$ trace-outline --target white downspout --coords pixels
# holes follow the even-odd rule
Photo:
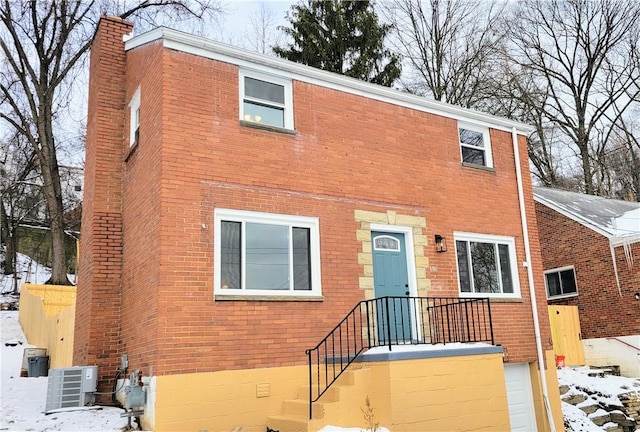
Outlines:
[[[546,377],[545,372],[545,364],[541,341],[541,338],[536,297],[533,274],[531,263],[531,258],[528,229],[522,180],[519,151],[516,127],[512,128],[512,137],[514,152],[517,182],[519,202],[521,221],[523,232],[526,262],[522,264],[527,268],[528,282],[529,286],[536,344],[538,360],[542,386],[543,400],[546,409],[548,421],[551,432],[556,432],[554,420],[549,401],[549,397]]]
[[[619,294],[620,297],[622,297],[620,281],[619,280],[619,276],[616,258],[615,252],[615,248],[613,244],[611,239],[609,240],[610,252],[611,254],[614,271],[617,287]]]

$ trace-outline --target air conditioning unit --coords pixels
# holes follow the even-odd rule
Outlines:
[[[78,366],[80,367],[59,368],[49,369],[46,405],[45,412],[49,413],[63,408],[82,407],[92,404],[95,400],[95,395],[97,383],[98,366]]]

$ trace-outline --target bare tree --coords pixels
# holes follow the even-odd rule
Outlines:
[[[37,182],[38,176],[35,154],[28,144],[19,135],[15,135],[10,139],[2,142],[0,150],[0,193],[1,197],[0,206],[0,236],[1,242],[5,247],[4,261],[2,265],[3,273],[8,275],[16,273],[16,258],[18,246],[18,227],[26,218],[33,216],[33,212],[37,210],[42,203],[40,192],[40,186]],[[14,276],[13,292],[17,294],[17,280]]]
[[[277,18],[275,13],[265,1],[261,1],[257,9],[249,14],[249,27],[245,35],[248,46],[247,48],[262,54],[272,54],[272,47],[278,44]]]
[[[482,109],[493,114],[498,115],[528,123],[534,127],[534,131],[528,138],[528,154],[531,166],[531,172],[535,183],[545,186],[569,189],[577,189],[581,183],[580,169],[576,165],[576,153],[567,145],[565,135],[559,127],[546,119],[544,113],[549,100],[549,92],[544,82],[535,79],[534,75],[529,71],[512,63],[506,56],[502,56],[496,63],[495,72],[489,79],[487,96],[481,103]]]
[[[41,2],[0,0],[3,4],[0,8],[0,49],[6,59],[0,67],[0,119],[29,143],[34,152],[42,180],[42,189],[50,222],[53,257],[51,278],[47,283],[58,284],[68,284],[65,266],[64,227],[62,195],[58,157],[57,152],[60,140],[56,133],[60,118],[64,116],[75,90],[74,79],[79,71],[90,45],[100,14],[105,13],[126,18],[139,17],[152,24],[161,14],[166,14],[177,20],[187,17],[201,18],[220,11],[216,2],[204,0],[145,0],[127,6],[126,2],[72,1],[65,0]]]
[[[602,195],[640,202],[640,125],[637,112],[633,112],[626,118],[621,116],[615,124],[611,127],[599,132],[603,137],[598,142],[604,143],[595,154],[594,163],[594,174],[596,190]]]
[[[407,90],[413,93],[432,97],[437,100],[467,107],[476,107],[485,98],[488,82],[493,70],[495,54],[501,40],[501,34],[495,30],[502,7],[493,1],[470,0],[395,0],[381,5],[386,17],[392,24],[396,31],[397,49],[408,64],[409,76],[403,81]]]
[[[524,95],[518,96],[525,105],[538,112],[541,124],[551,125],[564,136],[559,139],[566,144],[565,155],[576,154],[580,161],[583,188],[586,193],[593,194],[598,192],[594,175],[594,161],[602,161],[607,142],[600,140],[597,131],[611,128],[638,99],[638,64],[634,54],[637,50],[639,4],[632,0],[525,0],[517,5],[514,14],[506,18],[509,43],[507,47],[509,60],[516,66],[527,72],[524,77],[535,82],[536,87],[546,90],[547,94],[544,105]],[[600,138],[607,137],[601,133]],[[553,155],[546,154],[547,159]]]

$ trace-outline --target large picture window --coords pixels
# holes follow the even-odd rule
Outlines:
[[[545,276],[545,282],[548,298],[552,298],[565,297],[577,295],[577,287],[574,267],[570,266],[551,270],[544,272]]]
[[[222,209],[216,209],[216,294],[243,295],[320,295],[318,218],[280,215]]]
[[[291,81],[260,74],[243,71],[240,75],[240,98],[241,102],[240,115],[240,119],[248,122],[289,129],[293,129],[293,114]]]
[[[461,123],[459,126],[459,138],[461,149],[461,154],[462,162],[470,164],[483,166],[492,167],[491,147],[488,129],[473,125],[469,125]]]
[[[513,238],[507,237],[465,233],[454,233],[456,248],[457,263],[460,294],[464,296],[475,296],[520,297],[520,292],[516,265],[515,246]]]

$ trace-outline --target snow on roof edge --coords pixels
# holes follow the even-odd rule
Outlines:
[[[533,192],[535,201],[561,214],[609,239],[613,246],[635,243],[640,240],[640,203],[617,200],[550,188],[540,187],[534,187]],[[600,214],[588,214],[587,209],[593,213],[594,209],[598,209]],[[631,210],[620,211],[621,206]],[[609,222],[607,224],[603,223],[606,218]],[[566,198],[566,200],[559,199],[559,197]],[[611,204],[608,208],[605,204]],[[638,220],[637,225],[634,220]]]

